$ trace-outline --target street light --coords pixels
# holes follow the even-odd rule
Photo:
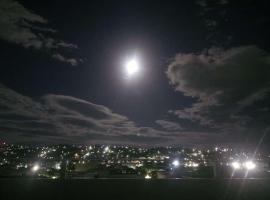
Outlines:
[[[172,164],[176,169],[180,164],[180,162],[178,160],[174,160],[172,163]]]
[[[243,165],[247,170],[251,170],[255,169],[256,166],[254,162],[252,161],[246,161]]]
[[[241,164],[237,161],[235,161],[231,163],[231,166],[235,169],[240,169],[241,168]]]
[[[37,164],[35,164],[32,168],[31,170],[34,172],[38,171],[40,168],[41,167]]]
[[[145,179],[151,179],[151,177],[148,173],[145,177]]]

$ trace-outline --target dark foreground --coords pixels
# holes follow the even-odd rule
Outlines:
[[[258,179],[232,179],[234,180],[224,179],[220,180],[214,179],[189,179],[167,180],[149,180],[127,179],[118,179],[76,180],[72,180],[20,179],[0,179],[0,199],[4,200],[7,199],[62,199],[105,199],[109,200],[128,199],[148,199],[146,200],[153,199],[157,200],[162,199],[213,199],[217,200],[232,199],[259,200],[263,199],[268,200],[270,199],[270,180]]]

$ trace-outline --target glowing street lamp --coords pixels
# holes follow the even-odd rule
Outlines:
[[[179,167],[180,163],[178,160],[174,160],[172,163],[172,164],[175,168]]]
[[[243,165],[247,170],[252,170],[256,168],[256,166],[254,162],[250,161],[246,161]]]
[[[241,164],[237,161],[235,161],[231,163],[231,166],[236,170],[241,168]]]
[[[35,172],[39,170],[40,168],[41,167],[37,164],[36,164],[32,167],[31,171],[32,169],[32,172]]]
[[[152,178],[148,173],[145,177],[145,179],[151,179]]]

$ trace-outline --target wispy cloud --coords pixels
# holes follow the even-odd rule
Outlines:
[[[155,122],[159,125],[166,130],[173,131],[182,130],[182,128],[179,124],[179,123],[174,122],[166,120],[156,120]]]
[[[195,144],[203,141],[208,140],[207,144],[216,141],[223,141],[224,136],[218,135],[211,137],[211,134],[205,132],[187,131],[180,131],[181,127],[176,123],[165,120],[157,120],[156,123],[162,125],[162,129],[140,126],[126,117],[120,114],[114,112],[106,106],[95,104],[91,102],[69,96],[49,94],[44,96],[37,100],[22,95],[0,84],[0,126],[1,138],[11,142],[23,142],[62,143],[118,143],[141,144],[151,145],[184,144]]]

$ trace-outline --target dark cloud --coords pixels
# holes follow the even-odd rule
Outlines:
[[[270,109],[270,61],[270,54],[255,46],[242,46],[244,47],[232,48],[227,50],[216,48],[212,48],[200,54],[180,54],[176,55],[174,60],[170,64],[166,73],[171,83],[177,91],[181,92],[186,96],[197,100],[194,104],[189,107],[173,111],[181,119],[187,119],[194,122],[198,122],[202,125],[218,130],[220,132],[225,132],[233,134],[239,134],[250,135],[259,137],[261,132],[269,126],[270,117],[270,113],[264,111]]]
[[[69,49],[74,49],[78,48],[77,45],[63,41],[63,40],[52,37],[53,34],[58,31],[43,26],[47,24],[47,20],[41,16],[34,13],[26,8],[20,3],[16,1],[12,0],[0,0],[0,39],[13,43],[20,45],[26,48],[33,48],[39,50],[45,50],[46,52],[50,52],[53,58],[71,65],[78,65],[83,60],[75,58],[70,58],[65,56],[60,53],[60,50]]]
[[[181,126],[178,124],[178,123],[166,120],[156,120],[155,122],[159,125],[166,130],[173,131],[182,130]]]
[[[139,127],[125,116],[115,113],[105,106],[96,104],[69,96],[57,95],[52,94],[43,96],[39,101],[33,99],[22,95],[0,84],[0,129],[2,138],[14,141],[26,141],[25,137],[30,138],[34,141],[41,141],[53,142],[56,137],[58,142],[62,138],[62,142],[81,143],[90,142],[92,143],[96,141],[102,142],[114,142],[119,143],[123,142],[130,143],[144,141],[163,141],[171,140],[171,137],[166,137],[166,133],[147,127]]]
[[[211,134],[207,133],[191,131],[182,132],[179,124],[166,120],[158,120],[155,122],[163,127],[162,130],[151,127],[145,127],[139,126],[134,122],[130,120],[125,116],[116,113],[107,107],[69,96],[48,94],[42,97],[38,100],[33,100],[32,98],[24,96],[0,84],[0,126],[1,138],[11,142],[54,143],[110,143],[133,144],[154,144],[158,145],[177,144],[195,144],[208,140],[207,144],[216,141],[222,141],[223,136],[219,135],[212,137],[212,141],[208,139]]]

